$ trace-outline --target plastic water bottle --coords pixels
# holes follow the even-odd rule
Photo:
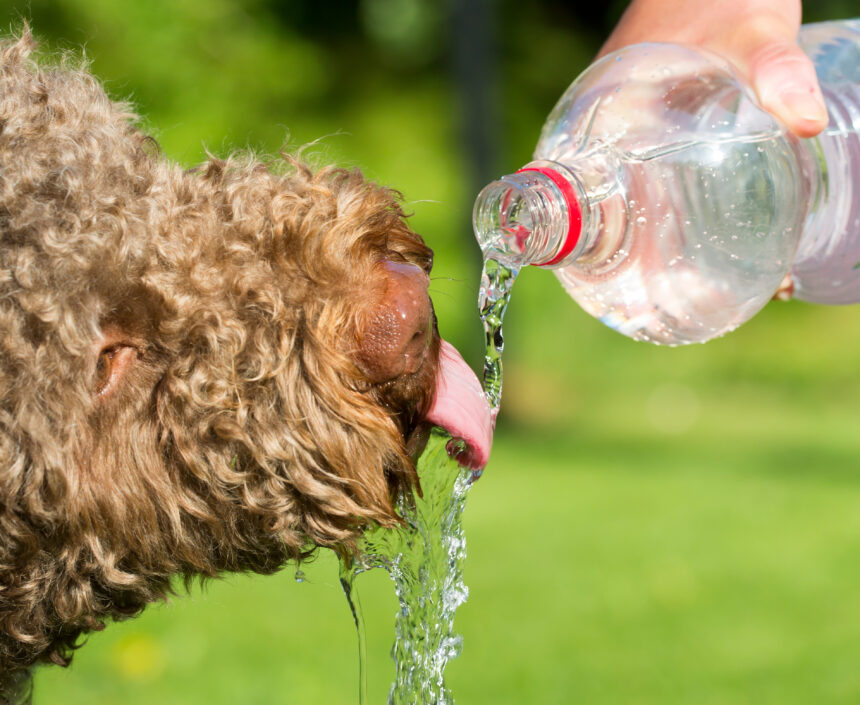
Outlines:
[[[474,229],[485,256],[515,267],[529,264],[553,268],[566,290],[588,312],[631,338],[672,345],[704,341],[728,332],[753,316],[773,297],[789,272],[796,298],[833,305],[860,301],[860,19],[807,25],[800,32],[801,45],[814,62],[830,116],[829,126],[815,139],[798,139],[759,105],[752,91],[725,60],[701,50],[672,44],[640,44],[625,48],[594,63],[566,91],[546,121],[531,164],[483,188],[474,207]]]

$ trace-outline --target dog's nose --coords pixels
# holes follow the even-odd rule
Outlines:
[[[434,319],[432,306],[428,293],[429,276],[416,265],[385,260],[381,266],[384,285],[381,301],[375,302],[362,328],[358,331],[359,345],[359,362],[370,380],[377,383],[386,382],[402,375],[416,373],[425,362],[434,331]]]

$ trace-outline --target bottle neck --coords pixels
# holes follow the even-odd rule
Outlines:
[[[518,172],[503,177],[484,188],[476,200],[473,216],[475,234],[484,255],[514,266],[534,265],[544,267],[562,266],[576,258],[587,246],[583,225],[586,197],[580,182],[570,170],[555,162],[537,161],[528,164]]]

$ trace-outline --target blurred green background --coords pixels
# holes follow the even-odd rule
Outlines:
[[[860,703],[860,309],[774,303],[738,332],[703,346],[669,350],[632,342],[592,320],[567,298],[551,273],[527,270],[518,282],[506,322],[505,394],[492,462],[469,498],[465,521],[470,552],[465,571],[472,597],[457,613],[465,650],[448,668],[449,684],[459,704],[819,704]],[[527,162],[544,117],[568,83],[590,60],[622,11],[624,3],[516,2],[509,0],[171,0],[2,0],[0,18],[6,31],[28,18],[48,51],[83,48],[113,96],[132,99],[168,156],[191,166],[208,150],[217,154],[248,147],[265,153],[314,142],[314,159],[361,166],[370,177],[401,189],[416,227],[438,253],[432,288],[442,333],[478,368],[482,338],[474,307],[481,262],[468,225],[472,200],[482,182]],[[91,637],[70,669],[46,668],[37,674],[35,704],[358,703],[356,636],[331,555],[320,555],[297,584],[292,567],[273,577],[232,576]],[[396,604],[386,575],[369,573],[358,580],[367,623],[370,703],[384,703],[393,670],[388,654]],[[806,20],[849,17],[855,0],[820,0],[806,7]]]

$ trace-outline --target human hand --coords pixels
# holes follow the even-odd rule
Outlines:
[[[670,42],[698,46],[718,54],[729,60],[747,79],[755,91],[762,106],[780,120],[799,137],[811,137],[823,130],[829,119],[812,62],[797,45],[796,38],[801,22],[801,0],[705,0],[701,2],[686,0],[633,0],[600,52],[600,56],[628,45],[641,42]]]

